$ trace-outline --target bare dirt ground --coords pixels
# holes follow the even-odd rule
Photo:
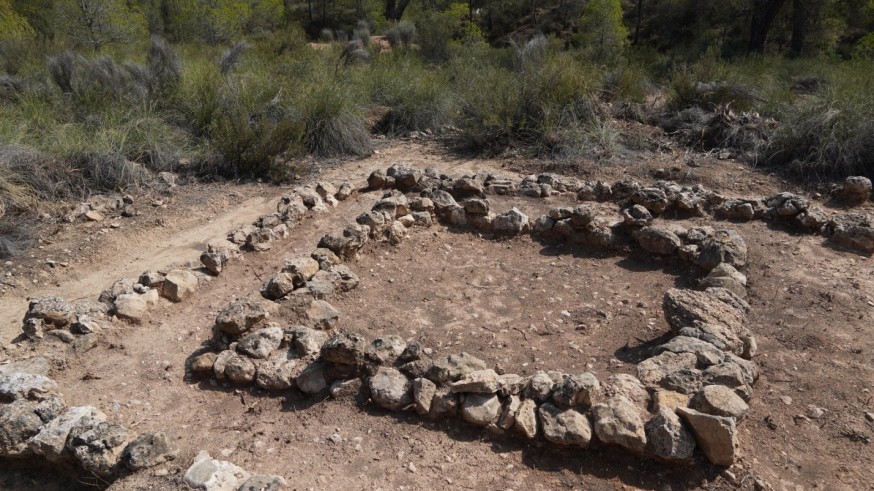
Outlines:
[[[0,299],[0,341],[7,343],[0,360],[47,354],[65,363],[54,375],[69,405],[93,404],[133,431],[165,430],[179,437],[182,451],[177,460],[115,483],[112,489],[185,489],[181,476],[199,449],[250,471],[284,475],[293,489],[755,489],[758,482],[774,489],[874,489],[874,429],[864,418],[874,406],[874,272],[871,258],[825,246],[821,237],[789,233],[761,222],[732,224],[748,242],[751,328],[758,338],[762,374],[740,430],[742,461],[726,471],[702,461],[691,467],[670,467],[605,448],[564,452],[506,437],[493,437],[457,421],[426,422],[412,413],[393,413],[344,401],[315,399],[296,392],[279,397],[193,379],[186,374],[186,362],[209,337],[214,317],[233,298],[253,291],[290,256],[309,254],[323,234],[340,229],[373,204],[375,194],[358,194],[331,211],[307,219],[268,252],[247,254],[182,304],[161,303],[139,327],[119,322],[107,326],[97,348],[78,356],[56,341],[14,343],[29,296],[59,294],[67,298],[94,298],[117,278],[196,259],[206,242],[271,210],[284,188],[249,184],[183,186],[169,205],[104,234],[92,224],[70,226],[51,237],[51,243],[13,262],[20,287],[6,288]],[[342,313],[338,329],[368,335],[397,334],[444,353],[467,351],[510,372],[529,374],[538,369],[591,370],[601,378],[616,372],[633,373],[638,356],[668,328],[661,313],[661,296],[668,287],[687,281],[681,264],[645,256],[595,256],[577,248],[536,242],[528,238],[497,241],[436,227],[415,232],[399,247],[373,243],[350,266],[361,278],[360,288],[330,300]],[[699,182],[730,195],[764,195],[796,187],[732,161],[716,161],[699,155],[693,168],[683,154],[642,155],[626,164],[585,168],[587,176],[651,178],[658,168],[685,182]],[[484,168],[512,174],[534,164],[510,160],[470,160],[447,154],[429,143],[396,142],[385,146],[373,157],[339,165],[305,178],[362,183],[369,172],[401,161],[417,167],[435,166],[451,176]],[[71,489],[75,485],[39,470],[11,467],[0,470],[0,489]],[[516,206],[533,216],[552,206],[573,203],[568,196],[541,201],[522,198],[489,199],[498,212]],[[65,268],[48,268],[44,260],[67,249],[78,259]],[[826,410],[820,419],[807,418],[810,405]],[[703,218],[679,223],[704,224]]]

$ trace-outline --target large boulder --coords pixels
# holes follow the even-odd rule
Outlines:
[[[95,425],[77,426],[71,432],[67,444],[75,459],[86,471],[102,477],[110,476],[116,473],[116,467],[123,451],[130,440],[131,436],[127,429],[120,425],[106,422],[100,422]]]
[[[252,476],[245,470],[229,462],[212,459],[206,451],[201,451],[195,458],[194,463],[188,468],[183,477],[183,481],[192,488],[209,491],[237,491],[239,487]]]
[[[0,404],[0,457],[13,457],[26,455],[29,451],[28,442],[33,436],[37,435],[43,426],[61,414],[64,409],[63,401],[56,396],[40,401],[33,401],[20,399],[8,404]]]
[[[864,203],[870,195],[872,190],[872,182],[869,178],[862,176],[850,176],[845,179],[841,189],[841,194],[844,199],[850,203],[856,205]]]
[[[51,379],[43,375],[24,372],[12,372],[14,373],[0,374],[0,402],[10,402],[21,399],[40,401],[58,395],[58,385]]]
[[[321,356],[326,361],[346,365],[356,365],[362,363],[368,346],[366,340],[362,335],[355,333],[342,333],[334,336],[327,341],[321,348]]]
[[[703,413],[719,416],[731,417],[737,420],[742,419],[749,409],[748,404],[731,389],[725,386],[719,385],[707,385],[700,391],[693,396],[690,401],[689,407]]]
[[[52,296],[32,298],[24,318],[25,322],[29,319],[39,319],[46,323],[59,327],[67,326],[73,319],[74,315],[73,307],[60,297]]]
[[[237,347],[237,351],[246,355],[252,358],[261,359],[265,359],[269,357],[272,352],[278,349],[283,340],[284,332],[282,328],[278,327],[270,327],[251,332],[243,336],[238,342]]]
[[[72,430],[89,422],[101,422],[106,420],[106,415],[96,408],[91,406],[78,406],[69,409],[40,429],[39,433],[32,437],[28,442],[28,447],[36,454],[44,457],[51,462],[58,462],[69,456],[65,445]]]
[[[529,217],[514,207],[510,211],[495,217],[493,223],[493,230],[497,233],[515,235],[526,232],[530,229]]]

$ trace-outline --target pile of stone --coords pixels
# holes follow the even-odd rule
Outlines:
[[[389,410],[413,410],[427,418],[455,417],[497,433],[509,433],[564,446],[614,445],[640,455],[673,462],[691,461],[696,447],[714,464],[731,465],[738,456],[737,424],[745,415],[759,369],[750,359],[756,352],[756,340],[746,327],[746,277],[738,270],[747,264],[747,249],[742,237],[734,230],[663,228],[652,225],[654,215],[665,211],[667,195],[626,183],[618,189],[632,200],[618,221],[597,217],[593,207],[555,208],[532,224],[517,208],[501,216],[493,213],[476,178],[454,180],[397,166],[369,178],[371,188],[399,187],[416,193],[408,195],[395,188],[385,193],[375,206],[339,234],[325,236],[310,258],[294,258],[261,288],[261,295],[234,302],[216,319],[216,329],[223,335],[218,352],[201,354],[192,361],[192,370],[231,384],[252,385],[267,391],[299,390],[305,394],[328,393],[336,398],[369,401]],[[639,365],[637,377],[615,374],[602,383],[593,373],[538,372],[529,377],[497,372],[485,362],[466,353],[437,357],[430,348],[391,335],[369,341],[358,333],[341,333],[330,336],[324,329],[334,327],[307,316],[314,303],[343,288],[337,268],[341,259],[355,257],[370,239],[399,243],[409,226],[430,224],[434,218],[456,227],[499,234],[531,233],[609,249],[628,250],[635,246],[655,254],[673,254],[700,267],[706,274],[699,282],[700,291],[672,289],[665,293],[664,311],[675,337],[652,351],[652,356]],[[277,301],[300,306],[302,324],[284,327],[269,322]],[[559,181],[528,181],[524,186],[544,185],[561,190]]]
[[[73,223],[80,221],[100,222],[109,217],[123,217],[127,218],[136,216],[138,212],[135,206],[133,197],[129,195],[119,196],[94,195],[86,202],[82,202],[64,214],[63,220],[69,223]]]
[[[112,316],[133,323],[140,323],[147,313],[158,304],[161,297],[173,302],[182,302],[192,296],[201,284],[220,274],[227,263],[240,257],[243,252],[268,250],[272,241],[287,237],[288,233],[308,211],[323,212],[351,196],[354,190],[348,182],[338,186],[327,182],[319,182],[312,186],[301,187],[281,198],[277,205],[277,212],[261,217],[252,224],[230,232],[227,238],[210,241],[200,258],[201,267],[179,268],[162,271],[146,270],[136,278],[121,278],[100,294],[98,302],[84,301],[71,305],[61,298],[53,296],[32,299],[23,321],[22,331],[27,338],[35,341],[43,339],[48,335],[70,344],[78,352],[86,351],[96,345],[101,322]],[[314,280],[314,288],[324,287],[338,275],[345,288],[352,280],[347,269],[340,268]],[[128,204],[128,198],[114,200],[100,200],[94,197],[88,206],[101,202],[103,206]],[[166,176],[161,178],[171,185],[173,180]]]
[[[201,450],[196,456],[193,463],[184,475],[183,480],[187,485],[194,489],[200,489],[208,491],[279,491],[286,488],[288,484],[283,477],[263,474],[253,475],[230,462],[213,459],[208,452]]]
[[[525,226],[521,222],[518,210],[500,221],[498,229],[492,226],[496,217],[479,201],[488,194],[515,194],[541,198],[568,193],[575,194],[580,201],[614,202],[622,206],[625,221],[646,224],[647,220],[667,213],[688,216],[704,216],[709,213],[716,218],[734,220],[761,220],[778,221],[805,232],[822,234],[838,245],[868,253],[874,252],[874,230],[871,217],[860,212],[831,217],[804,197],[784,191],[769,197],[729,197],[707,190],[701,185],[685,186],[669,181],[659,180],[648,187],[628,178],[612,184],[602,181],[583,181],[549,173],[525,176],[518,185],[510,180],[485,172],[453,179],[432,169],[421,171],[402,165],[389,167],[386,172],[376,171],[369,176],[368,183],[370,189],[394,189],[404,192],[413,192],[431,199],[435,204],[438,217],[455,226],[469,226],[485,232],[514,233]],[[857,205],[864,203],[871,194],[871,181],[863,176],[849,177],[836,193],[850,203]],[[603,243],[608,249],[618,246],[611,231],[617,222],[610,221],[594,224],[593,244]],[[538,227],[549,229],[547,220]]]
[[[136,435],[121,425],[108,420],[105,414],[93,406],[67,407],[56,383],[47,376],[50,366],[44,357],[0,365],[0,458],[17,459],[40,459],[52,464],[109,480],[124,472],[136,471],[155,466],[174,459],[178,453],[178,448],[171,435],[161,432]]]

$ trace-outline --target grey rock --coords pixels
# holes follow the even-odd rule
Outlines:
[[[686,428],[675,411],[671,408],[661,408],[645,427],[647,442],[646,450],[660,459],[671,462],[683,462],[691,460],[696,446],[696,441],[691,431]]]
[[[842,215],[836,216],[826,224],[824,229],[826,234],[833,243],[869,254],[874,252],[874,222],[871,217],[865,214],[853,213],[847,213]]]
[[[101,422],[106,421],[106,415],[96,408],[91,406],[80,406],[71,408],[44,426],[27,442],[28,448],[36,454],[44,457],[51,462],[58,462],[67,457],[66,444],[72,430],[84,424],[97,424],[94,422]]]
[[[257,359],[267,359],[273,351],[277,350],[282,342],[284,334],[283,329],[279,327],[270,327],[251,332],[240,338],[237,345],[237,351]]]
[[[45,296],[31,299],[29,304],[29,308],[25,314],[24,320],[33,319],[37,319],[41,320],[45,323],[60,327],[67,326],[73,319],[73,307],[60,297],[52,296]]]
[[[487,366],[485,362],[465,352],[455,355],[450,355],[436,359],[431,366],[427,369],[426,377],[439,384],[456,381],[466,374],[479,370],[485,370]]]
[[[634,205],[623,209],[622,214],[625,225],[636,227],[642,227],[650,225],[652,222],[653,218],[649,210],[642,206],[636,204]]]
[[[703,413],[719,416],[733,417],[736,421],[742,419],[749,409],[747,403],[730,388],[720,385],[707,385],[699,392],[694,395],[690,401],[689,407]]]
[[[376,338],[367,349],[365,356],[367,359],[380,364],[393,364],[403,352],[406,347],[406,342],[398,336],[394,335],[389,335]]]
[[[332,305],[325,301],[316,299],[318,300],[313,300],[306,312],[308,322],[314,327],[318,329],[330,329],[339,321],[340,313]]]
[[[197,288],[198,284],[198,278],[189,270],[177,270],[168,271],[162,286],[162,296],[174,302],[179,302],[184,300],[191,296]]]
[[[508,431],[515,426],[516,416],[521,406],[522,402],[521,398],[516,395],[510,395],[504,404],[497,423],[497,425],[501,430]]]
[[[736,421],[732,418],[728,417],[708,415],[689,408],[677,408],[678,415],[689,424],[696,437],[698,444],[707,458],[715,465],[730,466],[734,464],[739,454],[739,448],[737,438]]]
[[[272,276],[261,288],[261,294],[264,298],[272,300],[281,299],[295,290],[294,275],[286,272],[281,272]]]
[[[427,379],[419,377],[413,380],[411,385],[412,387],[412,397],[416,412],[420,415],[425,416],[430,414],[433,400],[437,392],[437,385]]]
[[[715,267],[721,263],[726,263],[736,267],[742,267],[746,265],[747,261],[747,246],[743,238],[735,230],[717,230],[702,242],[699,249],[699,254],[696,260],[697,264],[702,267],[709,270]]]
[[[601,391],[600,381],[590,372],[586,372],[576,375],[571,375],[564,379],[557,387],[552,395],[554,402],[559,406],[565,408],[569,408],[577,406],[588,408],[595,402],[600,395]]]
[[[466,395],[461,407],[461,413],[463,420],[477,426],[486,426],[496,421],[501,409],[501,403],[497,395],[489,394],[478,394],[472,393]]]
[[[678,354],[685,353],[691,353],[695,355],[697,359],[698,365],[705,367],[721,363],[725,357],[723,351],[712,344],[695,337],[681,336],[676,336],[666,343],[655,348],[654,354],[658,355],[666,351]]]
[[[260,475],[255,475],[243,482],[236,491],[279,491],[287,488],[288,483],[282,476]]]
[[[290,275],[292,283],[295,289],[301,287],[315,275],[320,269],[319,262],[311,257],[298,257],[286,260],[285,264],[281,271]]]
[[[547,441],[561,445],[571,445],[587,448],[592,439],[592,426],[587,417],[573,409],[562,409],[549,403],[541,405],[538,412],[544,437]]]
[[[286,335],[292,336],[294,349],[296,354],[302,357],[319,354],[322,346],[328,339],[328,334],[323,331],[303,326],[292,326],[286,330]]]
[[[631,401],[622,395],[618,395],[608,399],[605,403],[596,404],[592,409],[595,433],[600,441],[606,444],[615,444],[637,453],[643,452],[647,441],[645,432],[644,423],[637,408]]]
[[[51,379],[43,375],[24,372],[11,372],[13,373],[0,374],[0,401],[5,402],[9,402],[20,399],[34,400],[39,401],[58,395],[58,385]]]
[[[20,399],[7,404],[0,404],[0,456],[12,457],[25,455],[29,452],[28,443],[29,439],[38,433],[42,426],[58,416],[64,409],[63,401],[56,396],[38,402]]]
[[[224,367],[224,376],[233,382],[238,383],[249,383],[254,380],[256,373],[256,366],[251,360],[244,356],[235,355],[228,358]]]
[[[322,393],[329,388],[326,364],[320,361],[316,361],[306,366],[296,379],[296,384],[301,391],[310,395]]]
[[[537,406],[536,402],[531,399],[526,399],[521,402],[515,416],[514,429],[528,439],[533,439],[537,437],[538,431]]]
[[[664,191],[658,188],[643,188],[635,191],[631,196],[632,201],[636,204],[644,207],[648,210],[653,213],[659,214],[663,213],[670,203],[670,201]],[[616,190],[614,187],[614,194]]]
[[[83,469],[99,476],[112,476],[116,471],[116,467],[123,451],[131,437],[127,429],[120,425],[112,423],[102,422],[90,427],[77,426],[72,430],[67,444],[73,455]]]
[[[670,255],[676,252],[683,244],[679,237],[674,233],[659,227],[648,226],[636,230],[631,234],[645,252],[646,251],[654,254],[665,255]]]
[[[162,432],[155,432],[142,434],[130,442],[124,450],[122,456],[122,460],[128,468],[135,471],[156,466],[169,461],[173,460],[178,456],[179,448],[174,438],[166,433]]]
[[[256,370],[255,382],[257,386],[265,390],[276,391],[288,390],[294,386],[296,378],[302,371],[304,367],[301,361],[279,357],[278,358],[264,361],[258,364]]]
[[[332,267],[341,263],[340,259],[332,250],[325,248],[316,248],[311,255],[312,259],[316,260],[319,264],[320,269],[328,270]]]
[[[460,392],[486,394],[495,394],[501,389],[503,385],[501,377],[492,369],[484,369],[471,372],[464,375],[457,381],[450,385],[450,391],[458,393]]]
[[[527,397],[536,401],[541,402],[548,400],[556,386],[556,382],[545,371],[537,371],[531,378],[525,390],[525,393]]]
[[[445,416],[454,416],[458,411],[459,404],[457,394],[450,392],[446,387],[438,387],[431,402],[429,417],[436,419],[437,418]]]
[[[530,224],[527,216],[516,208],[515,207],[508,212],[494,217],[493,227],[494,231],[498,233],[514,235],[526,232],[530,229]]]
[[[329,362],[350,365],[356,365],[363,362],[367,344],[365,338],[359,334],[355,333],[341,333],[330,338],[321,348],[321,355],[324,360]]]
[[[411,386],[410,382],[405,375],[396,369],[388,367],[380,367],[374,375],[369,380],[369,386],[372,399],[379,405],[384,408],[392,410],[400,410],[412,404],[413,400],[411,394]]]
[[[212,459],[206,451],[201,451],[195,459],[194,463],[188,468],[183,477],[183,481],[192,488],[210,491],[234,491],[252,476],[251,474],[239,467],[229,462]]]
[[[216,317],[215,324],[219,331],[230,334],[241,334],[264,326],[271,316],[277,312],[277,306],[274,302],[266,301],[257,294],[252,294],[246,297],[233,301]]]

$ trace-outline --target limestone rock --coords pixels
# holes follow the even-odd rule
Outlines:
[[[318,329],[331,329],[339,319],[340,313],[330,304],[323,300],[313,300],[306,312],[308,322],[314,327]]]
[[[91,406],[77,406],[69,409],[40,429],[39,433],[32,437],[28,442],[28,447],[36,454],[41,455],[51,462],[57,462],[65,458],[66,443],[71,432],[75,428],[82,425],[85,420],[101,422],[106,420],[106,415],[96,408]]]
[[[544,437],[547,441],[561,445],[571,445],[587,448],[592,438],[592,427],[587,417],[573,409],[562,409],[549,403],[545,403],[538,409]]]
[[[530,229],[530,224],[527,216],[515,207],[505,214],[498,215],[494,218],[493,227],[494,231],[498,233],[514,235],[526,232]]]
[[[739,453],[736,424],[734,418],[705,414],[689,408],[678,408],[677,413],[692,429],[696,437],[698,444],[710,462],[716,465],[725,466],[730,466],[735,463]]]
[[[733,417],[736,421],[742,419],[749,409],[747,403],[742,399],[730,388],[720,385],[707,385],[699,392],[692,397],[690,402],[689,407],[703,413],[719,416]]]
[[[23,399],[39,401],[58,395],[58,385],[51,379],[43,375],[23,372],[14,372],[0,375],[0,402],[10,402],[16,400]]]
[[[172,270],[166,276],[162,288],[162,296],[174,302],[180,302],[191,296],[197,288],[198,284],[197,278],[191,271],[185,270]]]
[[[535,439],[538,433],[537,412],[537,403],[531,399],[524,399],[515,415],[514,429],[528,439]]]
[[[465,352],[455,355],[450,355],[436,359],[426,372],[426,377],[439,384],[456,381],[466,374],[479,370],[485,370],[487,366],[485,362]]]
[[[836,216],[825,225],[825,232],[831,241],[842,246],[861,251],[869,254],[874,252],[874,222],[869,215],[854,213],[847,213],[843,215]]]
[[[135,471],[155,466],[175,459],[179,452],[179,448],[173,437],[163,432],[156,432],[142,434],[131,441],[125,449],[122,455],[122,460],[128,468]]]
[[[646,251],[654,254],[663,255],[670,255],[676,252],[683,244],[679,237],[674,233],[659,227],[648,226],[634,231],[632,235],[641,247]]]
[[[40,402],[22,399],[16,400],[8,404],[0,404],[0,456],[12,457],[24,455],[28,452],[28,440],[39,432],[42,426],[58,416],[64,410],[63,401],[56,395]]]
[[[380,367],[375,374],[369,379],[369,386],[372,398],[375,402],[384,408],[392,410],[399,410],[409,405],[413,402],[410,391],[411,385],[409,380],[401,372],[396,369],[387,367]]]
[[[413,380],[412,383],[412,396],[416,411],[419,415],[426,416],[430,414],[432,402],[437,391],[436,384],[427,379],[419,377]]]
[[[593,406],[592,410],[595,433],[600,441],[607,444],[616,444],[637,453],[643,452],[647,441],[645,432],[644,423],[637,408],[630,400],[623,396],[619,395],[613,397],[602,403]]]
[[[327,341],[321,348],[321,355],[324,360],[329,362],[350,365],[356,365],[364,362],[364,356],[367,346],[365,338],[359,334],[355,333],[342,333],[334,336]]]
[[[565,408],[570,408],[576,406],[580,406],[584,408],[589,408],[596,401],[600,394],[601,388],[599,381],[592,373],[587,372],[577,375],[572,375],[566,378],[555,390],[552,395],[553,399],[558,406]]]
[[[454,416],[458,410],[458,399],[457,395],[451,392],[446,387],[438,387],[431,402],[429,417],[436,418],[444,416]]]
[[[700,246],[698,256],[696,260],[697,264],[706,269],[711,269],[722,263],[727,263],[735,267],[742,267],[746,265],[747,259],[747,247],[743,238],[735,230],[718,230],[704,240]]]
[[[472,393],[466,395],[461,407],[461,413],[463,420],[477,426],[486,426],[495,421],[500,413],[501,407],[501,403],[497,395],[491,394],[480,394]]]
[[[75,459],[79,462],[83,469],[99,476],[112,476],[116,471],[116,466],[126,445],[130,440],[130,435],[126,428],[114,423],[102,422],[88,428],[81,426],[75,427],[71,432],[67,445],[71,450]]]
[[[262,475],[255,475],[246,480],[238,487],[236,491],[280,491],[284,489],[288,486],[288,482],[281,476]]]
[[[297,288],[302,286],[314,276],[320,269],[319,262],[311,257],[300,257],[287,260],[281,272],[291,274],[291,279],[294,287]]]
[[[296,360],[287,359],[283,356],[275,359],[266,360],[257,365],[255,380],[256,385],[264,390],[277,391],[288,390],[294,386],[297,377],[303,368],[302,364]]]
[[[461,392],[485,394],[496,394],[502,387],[502,379],[493,369],[486,369],[472,372],[464,375],[457,381],[450,385],[450,390],[457,393]]]
[[[225,309],[220,312],[215,321],[216,328],[220,331],[230,334],[241,334],[263,326],[270,317],[277,312],[277,307],[274,302],[266,301],[259,294],[254,294],[231,302]]]
[[[203,373],[207,372],[212,371],[217,356],[216,353],[206,352],[194,358],[191,363],[191,368],[193,372],[199,373]]]
[[[375,339],[367,349],[365,356],[367,359],[380,364],[393,364],[403,352],[406,347],[406,342],[398,336],[394,335],[380,337]]]
[[[538,371],[530,379],[525,391],[527,397],[536,401],[541,402],[548,400],[556,386],[556,382],[551,378],[547,372],[542,371]]]
[[[44,323],[53,325],[57,327],[63,327],[69,324],[73,317],[73,307],[60,297],[52,296],[34,298],[30,300],[29,307],[24,318],[25,321],[32,318],[42,320]]]
[[[239,467],[229,462],[212,459],[206,451],[201,451],[195,459],[195,461],[184,474],[183,481],[190,487],[207,491],[236,491],[242,483],[250,478],[251,474]]]
[[[257,359],[266,359],[274,351],[278,349],[283,339],[284,333],[281,327],[270,327],[251,332],[239,339],[237,346],[237,351]]]
[[[668,461],[687,461],[691,459],[697,442],[690,430],[686,428],[673,408],[663,407],[658,410],[654,418],[646,424],[647,451],[659,458]]]
[[[306,394],[312,395],[321,393],[328,389],[328,383],[327,368],[326,364],[320,361],[316,361],[306,366],[296,379],[296,383],[299,389]]]

